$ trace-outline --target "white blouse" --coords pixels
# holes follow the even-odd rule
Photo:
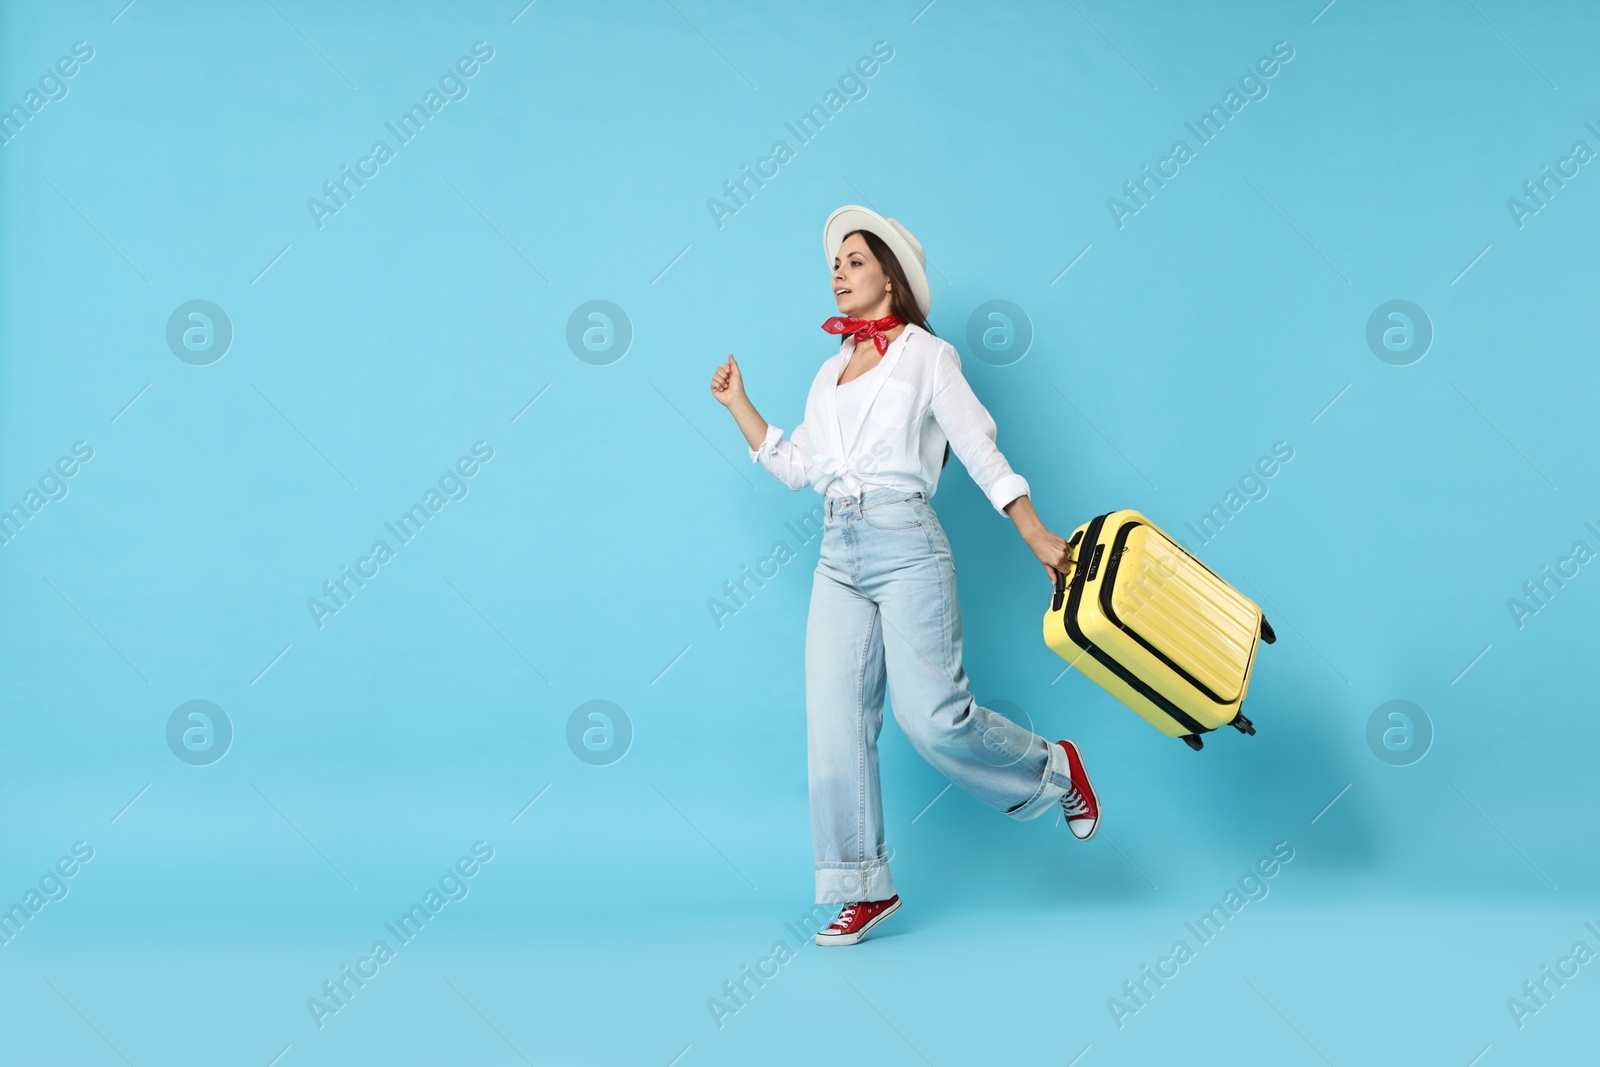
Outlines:
[[[770,424],[763,443],[748,452],[792,491],[810,484],[825,497],[855,494],[870,486],[922,491],[931,499],[938,485],[946,442],[998,512],[1030,490],[1026,479],[1014,472],[996,445],[996,424],[964,378],[955,347],[914,324],[907,324],[873,370],[839,387],[837,380],[854,353],[856,341],[846,334],[839,353],[824,362],[810,388],[802,422],[786,440],[781,429]],[[859,394],[858,408],[849,401]]]

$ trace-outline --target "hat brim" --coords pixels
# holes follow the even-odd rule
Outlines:
[[[823,235],[825,256],[830,267],[846,234],[859,230],[866,230],[881,238],[895,255],[905,273],[916,303],[924,316],[929,313],[931,294],[924,266],[914,249],[886,218],[868,208],[858,205],[846,205],[835,210],[825,222]]]

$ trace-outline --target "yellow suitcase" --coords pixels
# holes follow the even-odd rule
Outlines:
[[[1255,727],[1241,712],[1258,642],[1274,643],[1275,634],[1255,603],[1228,584],[1136,510],[1118,510],[1095,518],[1075,531],[1073,561],[1059,580],[1042,624],[1046,645],[1169,737],[1181,737],[1194,751],[1202,748],[1201,734],[1229,724],[1250,735]]]

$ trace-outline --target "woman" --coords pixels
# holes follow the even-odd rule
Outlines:
[[[929,293],[921,244],[898,223],[860,206],[836,210],[825,223],[824,239],[839,316],[826,320],[823,330],[844,335],[839,353],[825,361],[810,389],[803,421],[788,440],[760,416],[745,394],[740,368],[732,355],[712,374],[712,395],[733,414],[756,460],[792,490],[811,485],[825,497],[825,525],[808,618],[805,653],[809,783],[818,903],[842,903],[839,918],[815,936],[819,945],[852,945],[899,907],[885,850],[877,750],[886,679],[895,716],[915,750],[949,779],[983,802],[1019,820],[1033,819],[1059,801],[1074,837],[1087,840],[1098,826],[1099,805],[1075,743],[1052,743],[974,701],[961,662],[962,626],[950,546],[930,502],[950,445],[997,511],[1010,517],[1052,581],[1070,561],[1071,545],[1042,524],[1030,503],[1028,483],[1013,471],[995,445],[996,425],[962,376],[955,347],[935,336],[927,323]]]

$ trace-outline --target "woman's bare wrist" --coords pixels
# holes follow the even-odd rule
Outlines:
[[[1011,518],[1025,539],[1029,538],[1044,527],[1035,510],[1028,495],[1024,494],[1018,497],[1005,507],[1005,512]]]

